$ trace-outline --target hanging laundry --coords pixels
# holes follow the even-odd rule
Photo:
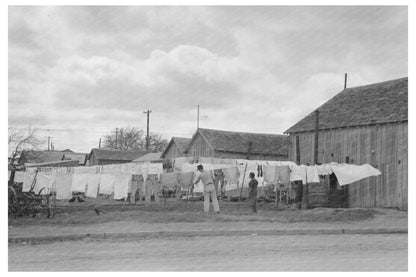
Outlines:
[[[231,159],[221,159],[221,164],[232,165],[236,165],[236,164],[235,160]]]
[[[277,166],[278,174],[278,181],[281,183],[286,184],[290,182],[290,170],[289,166]]]
[[[265,165],[264,167],[263,165],[264,175],[263,173],[264,181],[268,184],[276,184],[278,180],[279,172],[277,168],[277,166],[269,165]]]
[[[236,184],[239,178],[239,172],[237,166],[233,166],[233,167],[226,168],[221,171],[224,173],[224,178],[226,182],[227,180],[227,184]]]
[[[181,169],[182,171],[182,165],[185,163],[189,162],[190,158],[191,157],[176,157],[174,160],[174,170],[180,171]]]
[[[127,197],[129,188],[129,185],[132,178],[132,175],[126,174],[117,174],[119,175],[114,175],[114,199],[122,199]]]
[[[158,179],[161,173],[163,173],[163,164],[161,163],[149,163],[148,166],[148,174],[156,174],[157,176]]]
[[[179,172],[174,172],[172,173],[164,173],[160,174],[160,181],[161,185],[167,189],[173,190],[175,187],[179,186],[178,179]]]
[[[331,168],[335,174],[337,178],[338,182],[340,186],[346,185],[372,176],[377,176],[382,173],[377,169],[368,164],[360,165],[361,166],[350,164],[330,164]]]
[[[87,188],[85,196],[87,197],[96,198],[97,198],[98,191],[101,175],[102,174],[88,174],[87,181]]]
[[[208,157],[199,157],[198,162],[202,164],[202,163],[209,164],[214,164],[213,159],[214,158]]]
[[[307,179],[307,183],[315,183],[320,182],[320,181],[317,168],[316,166],[308,166],[306,167]]]
[[[328,175],[332,174],[333,171],[332,170],[329,164],[324,164],[320,165],[315,166],[317,167],[318,175]]]
[[[88,174],[80,173],[82,174],[73,174],[71,189],[71,192],[80,192],[84,193],[86,188],[86,185],[88,181]]]
[[[306,166],[304,165],[296,165],[291,167],[290,180],[291,181],[301,181],[304,183],[302,184],[306,184]]]
[[[193,184],[194,176],[195,178],[195,173],[193,172],[182,172],[180,173],[179,174],[178,179],[180,186],[184,189],[191,189]]]
[[[72,178],[73,174],[58,174],[55,179],[56,195],[56,199],[59,200],[71,199],[72,197],[71,187],[72,183]]]
[[[100,180],[99,191],[100,194],[104,194],[109,195],[113,193],[114,191],[114,175],[106,174],[101,174]]]
[[[29,192],[33,183],[36,173],[27,171],[25,171],[23,175],[23,183],[22,192]]]
[[[248,187],[248,184],[250,180],[249,175],[251,172],[255,173],[257,169],[257,165],[255,163],[251,163],[247,165],[247,167],[246,172],[245,169],[245,165],[239,165],[238,167],[240,174],[239,180],[240,185],[242,185],[246,187]],[[244,171],[245,172],[245,176],[242,175],[244,175]]]
[[[52,190],[53,185],[56,177],[56,175],[47,174],[43,172],[38,172],[36,179],[36,184],[34,190],[34,191],[37,195],[42,189],[42,194],[49,194]]]

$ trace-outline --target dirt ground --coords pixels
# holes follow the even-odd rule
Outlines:
[[[134,240],[72,241],[51,244],[31,245],[23,245],[17,244],[9,245],[9,271],[406,271],[408,267],[407,249],[407,235],[396,235],[339,235],[265,236],[244,236],[226,237],[220,236],[198,237],[180,237]]]

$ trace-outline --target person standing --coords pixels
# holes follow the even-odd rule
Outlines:
[[[255,178],[255,175],[252,171],[249,175],[250,180],[248,185],[249,187],[249,194],[248,198],[249,204],[252,209],[253,213],[257,213],[257,206],[256,208],[257,202],[257,190],[258,182]]]
[[[202,165],[201,164],[197,166],[197,170],[201,173],[200,174],[194,184],[196,184],[200,181],[202,181],[204,187],[203,191],[204,197],[204,212],[209,212],[210,202],[210,197],[211,199],[213,204],[214,210],[216,213],[220,213],[219,204],[217,198],[216,191],[214,185],[214,179],[211,173],[212,172],[206,171],[204,170]]]

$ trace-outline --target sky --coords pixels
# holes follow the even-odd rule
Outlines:
[[[71,149],[78,152],[88,152],[98,145],[99,139],[120,127],[133,126],[146,130],[146,110],[150,109],[150,131],[161,134],[168,139],[174,136],[191,137],[197,128],[197,105],[200,105],[200,127],[224,130],[280,134],[342,90],[344,85],[344,73],[348,73],[348,87],[364,85],[408,76],[408,15],[406,6],[157,6],[9,6],[8,12],[8,126],[24,130],[29,126],[39,129],[40,138],[51,136],[56,149]]]

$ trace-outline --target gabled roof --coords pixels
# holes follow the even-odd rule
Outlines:
[[[408,121],[408,77],[358,87],[348,88],[338,94],[318,108],[319,114],[319,129],[327,129],[377,124],[405,121]],[[288,129],[285,133],[308,131],[314,130],[315,119],[314,115],[314,111]]]
[[[60,161],[63,159],[64,153],[60,151],[43,151],[27,150],[23,150],[19,159],[19,164],[30,163],[43,163],[47,162]]]
[[[85,165],[88,157],[88,154],[86,153],[81,153],[67,152],[69,153],[65,153],[63,157],[63,160],[78,160],[80,165]]]
[[[197,130],[188,146],[187,151],[189,151],[195,139],[199,133],[215,151],[223,152],[259,154],[262,155],[288,155],[289,138],[287,135],[269,134],[258,133],[238,132],[208,129],[203,129],[201,128]]]
[[[153,162],[162,161],[161,154],[162,156],[162,152],[158,152],[156,153],[148,153],[142,156],[137,159],[136,159],[131,162]]]
[[[172,137],[172,138],[162,154],[161,157],[164,157],[172,145],[176,145],[177,148],[184,154],[188,146],[191,141],[191,138],[176,137]]]
[[[121,150],[107,150],[103,149],[93,148],[90,153],[88,159],[90,158],[93,153],[94,153],[97,159],[100,160],[109,160],[128,161],[132,161],[146,154],[146,151],[140,150],[129,151]]]

